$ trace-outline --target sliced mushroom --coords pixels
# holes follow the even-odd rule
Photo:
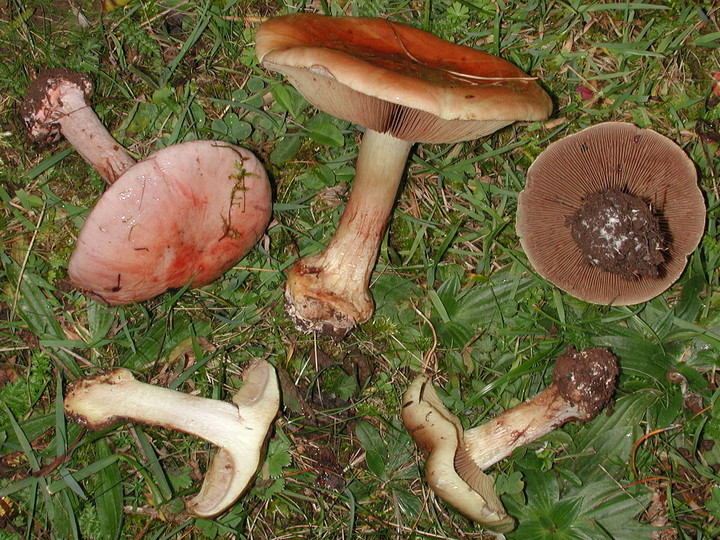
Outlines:
[[[473,139],[487,135],[518,120],[538,120],[546,118],[552,110],[551,100],[535,81],[511,63],[484,52],[453,44],[410,26],[376,18],[328,17],[311,14],[293,14],[268,20],[259,27],[256,38],[257,56],[264,67],[282,73],[316,108],[366,127],[356,166],[354,185],[337,230],[324,252],[298,260],[289,273],[286,291],[287,310],[301,330],[323,332],[341,336],[358,324],[370,319],[374,308],[369,282],[411,147],[414,142],[448,143]]]
[[[495,532],[509,532],[514,526],[514,519],[508,516],[495,492],[493,479],[482,471],[508,456],[517,448],[538,439],[570,420],[587,421],[595,417],[612,399],[618,374],[617,359],[606,349],[593,349],[578,351],[571,348],[557,359],[552,384],[531,399],[474,428],[464,431],[458,419],[442,403],[435,392],[430,375],[422,374],[413,381],[403,396],[402,419],[411,436],[427,455],[425,467],[426,480],[436,494],[468,518]]]
[[[62,133],[110,185],[86,220],[68,267],[71,282],[89,296],[112,305],[121,305],[146,300],[171,289],[191,284],[200,287],[216,279],[247,253],[263,234],[271,216],[271,191],[266,172],[257,158],[248,150],[219,141],[190,141],[167,147],[138,163],[112,138],[85,100],[91,91],[90,82],[79,74],[60,69],[40,74],[33,84],[23,105],[23,116],[32,136],[38,140],[55,141]]]
[[[233,397],[233,404],[200,397],[137,381],[129,371],[121,368],[75,383],[65,398],[64,406],[67,416],[76,422],[93,430],[98,430],[123,421],[137,422],[172,429],[194,435],[210,442],[219,447],[208,469],[202,486],[198,494],[186,502],[186,509],[195,515],[207,517],[219,514],[233,504],[249,485],[260,465],[265,440],[271,425],[279,409],[279,389],[274,368],[267,361],[255,361],[243,373],[243,384]]]

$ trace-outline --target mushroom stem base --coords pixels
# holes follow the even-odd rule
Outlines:
[[[369,319],[374,309],[369,283],[388,220],[393,208],[395,199],[412,143],[367,129],[359,151],[353,188],[335,234],[325,250],[318,255],[299,259],[289,272],[286,290],[286,310],[300,331],[315,332],[342,337],[357,325]]]
[[[374,304],[367,287],[359,287],[354,293],[346,294],[333,292],[325,287],[323,282],[322,257],[313,257],[299,260],[293,267],[289,275],[285,294],[286,302],[286,311],[293,320],[298,329],[306,333],[315,332],[341,338],[357,325],[368,320],[374,311]]]

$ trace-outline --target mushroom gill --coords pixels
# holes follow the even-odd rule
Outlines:
[[[682,149],[669,139],[651,130],[624,123],[610,122],[591,127],[553,143],[544,150],[529,169],[527,184],[519,197],[516,228],[523,248],[535,270],[544,278],[577,298],[596,304],[630,305],[646,301],[660,294],[679,278],[685,267],[688,255],[696,248],[703,234],[706,212],[694,165]]]

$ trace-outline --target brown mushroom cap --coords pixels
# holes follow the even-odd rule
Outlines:
[[[210,141],[193,141],[175,145],[159,151],[128,169],[103,195],[85,222],[69,264],[69,278],[81,290],[112,305],[120,305],[149,299],[171,288],[181,287],[191,282],[196,287],[209,283],[228,269],[252,248],[264,232],[271,214],[270,185],[264,168],[250,151],[228,144]]]
[[[416,142],[452,142],[477,138],[518,120],[538,120],[546,118],[552,110],[552,101],[535,81],[511,63],[485,52],[451,43],[414,27],[377,18],[347,17],[329,17],[305,13],[277,17],[264,22],[258,30],[256,38],[257,56],[265,67],[283,73],[313,105],[335,116],[401,139]]]
[[[360,148],[352,192],[335,234],[322,254],[299,259],[289,272],[286,293],[286,309],[302,331],[319,331],[341,337],[356,325],[369,319],[374,308],[369,289],[369,282],[411,147],[414,142],[455,142],[484,136],[518,120],[538,120],[548,116],[552,108],[551,100],[535,81],[509,62],[472,48],[456,45],[410,26],[375,18],[349,17],[329,17],[311,14],[296,14],[269,19],[259,27],[256,37],[256,53],[263,66],[281,73],[316,107],[335,116],[364,126],[366,130]]]
[[[646,301],[660,294],[679,278],[686,265],[688,255],[695,250],[703,234],[706,216],[705,202],[697,183],[695,166],[682,149],[669,139],[651,130],[624,123],[608,122],[591,127],[549,145],[528,170],[526,186],[519,197],[516,228],[523,248],[535,270],[546,279],[577,298],[596,304],[629,305]],[[573,239],[566,220],[581,207],[585,197],[613,188],[642,199],[658,217],[666,245],[658,277],[639,276],[630,280],[592,265],[586,259]]]

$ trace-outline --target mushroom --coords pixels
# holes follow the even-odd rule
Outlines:
[[[551,385],[530,399],[479,426],[464,431],[458,418],[449,411],[438,397],[429,374],[422,374],[415,378],[402,397],[402,420],[411,436],[427,456],[425,467],[426,480],[433,491],[442,499],[468,518],[491,530],[503,533],[514,529],[514,519],[508,515],[494,490],[494,479],[483,471],[508,456],[517,448],[540,438],[570,420],[587,421],[595,417],[612,398],[618,373],[617,360],[611,352],[603,348],[580,351],[571,348],[557,359]]]
[[[646,301],[660,294],[679,278],[685,267],[688,255],[695,250],[704,232],[706,210],[693,162],[674,142],[654,131],[619,122],[609,122],[590,127],[551,144],[538,157],[528,171],[526,188],[519,195],[516,230],[528,259],[538,274],[577,298],[596,304],[630,305]]]
[[[209,466],[202,486],[198,494],[186,502],[186,510],[203,518],[217,515],[232,505],[245,490],[259,468],[265,440],[271,425],[279,409],[279,390],[274,368],[267,361],[255,361],[243,373],[243,385],[232,398],[232,404],[212,399],[204,398],[137,381],[127,369],[121,368],[76,382],[64,400],[65,413],[74,421],[95,431],[123,421],[139,422],[185,432],[209,441],[219,447]]]
[[[264,168],[252,153],[242,148],[218,141],[194,141],[177,144],[161,150],[138,163],[111,136],[86,101],[91,91],[91,83],[80,74],[63,70],[51,70],[40,73],[34,81],[22,106],[22,115],[32,137],[50,143],[63,135],[110,185],[88,217],[79,235],[76,249],[70,259],[68,271],[71,282],[88,295],[112,305],[120,305],[146,300],[173,288],[181,287],[191,282],[194,287],[203,286],[221,275],[250,250],[262,235],[270,219],[271,207],[270,185]]]
[[[358,155],[353,188],[335,234],[322,253],[296,261],[289,273],[286,291],[287,310],[301,330],[320,331],[340,336],[371,317],[374,308],[369,282],[411,147],[415,142],[444,143],[463,141],[485,136],[518,120],[538,120],[546,118],[552,110],[551,100],[535,81],[511,63],[484,52],[450,43],[413,27],[376,18],[332,17],[302,13],[268,19],[259,27],[256,37],[257,56],[264,67],[281,73],[316,107],[332,115],[365,126],[365,131]]]

